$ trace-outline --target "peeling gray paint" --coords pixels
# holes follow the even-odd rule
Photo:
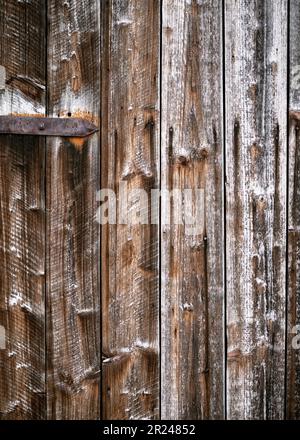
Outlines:
[[[5,329],[1,324],[0,326],[0,349],[2,350],[6,349],[6,343],[5,339],[6,337],[6,333]]]

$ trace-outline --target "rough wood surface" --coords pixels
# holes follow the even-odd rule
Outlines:
[[[30,137],[0,136],[0,325],[5,331],[5,343],[0,350],[0,419],[45,419],[45,395],[44,292],[44,212],[44,141]],[[0,65],[5,66],[7,85],[0,92],[0,113],[6,115],[13,113],[36,114],[45,114],[45,6],[42,0],[23,2],[0,0]]]
[[[199,224],[199,230],[188,231],[188,226],[168,224],[168,205],[162,202],[162,256],[161,260],[162,324],[161,335],[162,377],[161,391],[162,401],[162,417],[169,419],[216,419],[224,417],[223,391],[224,381],[223,268],[222,133],[222,7],[221,2],[210,1],[167,0],[163,2],[162,19],[162,189],[201,189]],[[173,200],[170,211],[171,219],[175,220],[177,202]],[[184,221],[188,224],[187,211],[183,215]],[[194,193],[194,209],[197,204]]]
[[[128,202],[128,224],[122,224],[118,214],[116,225],[103,226],[102,243],[102,293],[103,367],[103,419],[152,419],[158,417],[159,373],[158,343],[159,301],[158,278],[158,225],[151,225],[149,212],[142,208],[138,190],[144,190],[148,196],[152,188],[158,188],[159,164],[159,22],[160,3],[156,0],[134,0],[130,1],[113,0],[103,2],[103,28],[102,73],[103,77],[102,90],[102,178],[101,187],[114,189],[118,196],[117,208]],[[147,224],[133,224],[132,212],[141,215]],[[120,185],[127,185],[128,197],[120,195]]]
[[[225,0],[226,132],[226,182],[227,302],[227,336],[228,340],[227,367],[227,414],[229,419],[281,419],[284,415],[285,352],[285,311],[286,291],[285,287],[286,203],[287,71],[287,4],[285,0],[268,1]]]
[[[300,47],[299,43],[300,21],[300,0],[291,0],[290,5],[290,33],[289,37],[290,41],[290,93],[289,108],[290,112],[289,125],[289,167],[288,192],[289,196],[288,205],[288,231],[289,255],[288,259],[289,265],[288,315],[287,332],[287,402],[287,419],[300,419],[300,350],[293,346],[293,340],[300,331],[300,327],[295,327],[300,325],[300,247]]]
[[[46,233],[47,255],[47,364],[48,418],[53,419],[96,419],[100,417],[100,324],[99,261],[100,257],[99,242],[99,226],[96,221],[97,203],[97,191],[100,185],[99,170],[99,137],[97,134],[83,142],[73,139],[64,141],[58,137],[47,141],[47,192],[46,196],[47,218]],[[49,116],[77,116],[90,119],[98,125],[100,109],[99,83],[100,49],[100,6],[98,1],[72,0],[66,1],[50,0],[48,11],[48,80],[51,85],[49,89]]]
[[[0,0],[0,114],[40,115],[87,118],[101,128],[100,133],[84,140],[0,135],[0,419],[224,419],[300,419],[300,0]],[[151,204],[152,189],[191,190],[193,194],[174,192]],[[111,189],[117,194],[116,217],[112,211],[113,193],[99,194],[98,189]],[[103,225],[100,241],[101,214],[110,216],[111,225]],[[189,226],[188,222],[197,215],[197,223]]]

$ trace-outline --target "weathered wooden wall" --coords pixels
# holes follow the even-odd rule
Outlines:
[[[161,331],[161,360],[162,418],[224,418],[223,396],[224,378],[224,347],[223,304],[224,300],[223,271],[223,235],[222,128],[223,120],[222,95],[222,3],[213,1],[195,2],[169,0],[162,3],[162,40],[161,117],[162,122],[161,139],[161,187],[168,190],[195,188],[201,188],[204,201],[202,209],[201,229],[188,231],[186,225],[173,225],[177,207],[176,198],[171,204],[171,221],[168,225],[168,206],[162,203],[161,222],[161,299],[162,326]]]
[[[227,413],[229,418],[272,419],[281,419],[284,415],[285,385],[285,366],[286,238],[287,86],[287,0],[263,1],[236,1],[226,0],[225,5],[225,83],[226,223],[226,271],[227,279],[226,292],[227,314],[226,318],[227,334]]]
[[[288,198],[287,202],[288,216],[288,270],[287,319],[287,415],[288,419],[300,419],[300,357],[299,350],[295,350],[292,346],[292,340],[295,336],[296,326],[300,325],[300,253],[299,242],[300,234],[300,140],[299,136],[300,108],[300,52],[299,41],[300,19],[300,5],[299,1],[291,0],[290,5],[290,31],[289,35],[290,45],[289,72],[289,110],[290,114],[289,121],[289,140],[288,163]],[[299,333],[300,327],[297,328]]]
[[[0,350],[0,417],[6,419],[41,419],[45,418],[45,288],[45,188],[44,184],[45,164],[45,139],[2,136],[0,140],[0,245],[0,325],[5,328],[5,349]],[[7,0],[0,0],[0,64],[6,68],[6,89],[0,92],[0,114],[20,113],[29,114],[44,114],[46,101],[45,91],[46,81],[46,9],[43,1],[20,2]]]
[[[157,0],[146,1],[134,0],[129,1],[111,0],[103,3],[102,86],[102,150],[101,187],[114,190],[118,198],[117,209],[127,204],[124,214],[131,215],[138,207],[139,197],[137,191],[144,190],[149,196],[151,189],[158,188],[159,172],[159,82],[159,40],[160,6]],[[158,225],[151,225],[150,210],[144,224],[135,224],[129,219],[129,224],[122,224],[119,218],[116,225],[103,226],[101,259],[102,265],[102,398],[103,418],[126,418],[156,418],[159,414],[159,334],[158,321],[159,315],[158,240],[159,230]],[[121,197],[125,184],[129,195]],[[136,214],[143,217],[143,211]]]
[[[99,136],[95,135],[90,139],[83,141],[74,139],[63,141],[59,138],[52,138],[47,141],[46,172],[46,301],[47,371],[47,411],[49,419],[96,419],[100,417],[100,295],[99,291],[100,229],[95,219],[97,207],[97,192],[100,186],[100,177]],[[100,112],[100,73],[99,69],[100,53],[100,8],[97,0],[63,2],[58,0],[48,2],[48,116],[77,116],[91,120],[98,125]]]
[[[300,419],[300,348],[295,336],[300,333],[300,25],[300,0],[7,0],[0,0],[0,66],[6,67],[6,87],[0,87],[0,113],[87,118],[99,126],[100,132],[85,140],[0,135],[0,419]],[[189,211],[194,215],[200,207],[200,224],[198,230],[186,224],[177,224],[178,190],[199,189],[200,199],[194,198]],[[111,224],[99,225],[99,205],[107,206],[101,187],[116,192],[118,215]],[[173,191],[169,208],[162,200],[154,202],[154,219],[141,203],[141,189],[148,197],[153,189]],[[122,209],[136,223],[127,225],[118,212]]]

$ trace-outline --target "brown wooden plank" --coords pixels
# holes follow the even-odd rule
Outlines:
[[[158,188],[159,162],[159,77],[158,73],[159,53],[159,0],[134,0],[130,1],[110,0],[103,3],[103,34],[102,69],[103,80],[102,87],[102,187],[114,190],[119,198],[117,207],[128,202],[128,213],[139,213],[139,198],[130,197],[132,191],[145,190],[148,196],[152,188]],[[132,218],[124,225],[117,216],[116,225],[103,225],[102,244],[102,283],[103,377],[103,419],[150,419],[158,417],[158,397],[159,391],[158,324],[159,302],[158,279],[158,225],[149,224],[150,216],[146,215],[146,224],[132,224]],[[120,185],[127,185],[128,197],[120,195]]]
[[[299,42],[300,20],[300,0],[291,0],[290,5],[290,32],[289,36],[290,44],[290,57],[289,61],[290,73],[289,107],[290,112],[289,131],[289,170],[288,191],[289,195],[288,206],[288,222],[289,234],[288,238],[289,248],[289,288],[288,292],[287,353],[287,415],[288,419],[300,419],[300,360],[299,339],[300,327],[296,327],[300,325],[300,280],[299,276],[300,248],[300,135],[300,125],[297,112],[300,112],[300,49]]]
[[[45,419],[45,399],[44,288],[44,267],[45,263],[44,222],[45,213],[44,200],[44,140],[30,137],[0,136],[0,327],[5,334],[5,340],[0,348],[0,419]],[[45,114],[45,3],[41,0],[32,0],[31,2],[0,0],[0,64],[6,68],[6,88],[0,91],[0,114],[5,115],[13,113],[36,114]]]
[[[94,135],[83,142],[79,140],[65,141],[56,137],[47,141],[47,185],[46,189],[47,227],[46,237],[47,243],[47,360],[48,418],[53,419],[98,419],[100,414],[100,327],[99,260],[100,256],[99,227],[96,220],[97,204],[97,191],[100,185],[99,172],[99,135]],[[49,116],[70,116],[88,118],[98,125],[100,109],[100,62],[100,14],[98,1],[72,0],[65,2],[54,0],[49,2],[48,15],[49,28],[48,45]]]
[[[169,419],[218,419],[224,417],[223,387],[224,383],[224,325],[223,306],[224,300],[223,277],[223,257],[222,142],[222,3],[213,1],[165,0],[163,4],[162,20],[162,189],[199,189],[204,199],[200,206],[199,229],[189,230],[187,212],[183,213],[185,225],[168,225],[168,204],[162,202],[162,348],[162,417]],[[171,221],[175,221],[177,202],[173,199],[171,206]],[[198,202],[194,200],[193,210]]]
[[[281,419],[284,415],[285,348],[285,330],[286,272],[285,267],[286,247],[286,195],[287,77],[287,2],[283,0],[270,1],[225,0],[225,29],[226,131],[226,185],[227,289],[227,332],[228,342],[227,365],[227,411],[229,419]]]

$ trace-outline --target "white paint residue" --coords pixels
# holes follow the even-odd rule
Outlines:
[[[61,92],[61,96],[60,105],[54,109],[54,113],[60,112],[61,114],[70,112],[72,114],[76,113],[89,112],[91,108],[92,103],[95,102],[95,97],[92,88],[85,87],[81,87],[80,94],[76,94],[72,91],[70,81],[66,86],[64,91]]]
[[[44,269],[42,269],[32,272],[35,276],[44,276],[45,274],[45,273]]]
[[[121,354],[122,353],[131,353],[132,351],[133,350],[129,347],[124,347],[119,350]]]
[[[180,304],[180,309],[183,311],[192,311],[193,309],[193,304],[191,303],[187,303],[187,302],[185,303],[181,305]]]
[[[12,99],[11,102],[11,111],[17,113],[36,114],[44,114],[45,112],[45,107],[41,104],[33,101],[26,96],[21,92],[16,90],[14,90],[10,95]]]
[[[271,311],[266,314],[266,318],[269,320],[274,321],[276,321],[276,312],[273,310]]]
[[[14,306],[18,304],[22,301],[22,296],[20,292],[16,291],[14,292],[12,292],[9,298],[9,306],[13,307]]]
[[[149,343],[145,341],[140,341],[142,340],[137,339],[135,345],[137,347],[147,349],[151,347]]]
[[[25,368],[29,368],[30,366],[29,364],[23,363],[17,363],[16,368],[17,369]]]
[[[0,350],[5,350],[6,348],[6,331],[4,326],[0,325]]]
[[[255,279],[255,280],[258,286],[262,286],[264,287],[266,286],[266,282],[262,279],[258,277]]]
[[[95,310],[92,308],[85,308],[79,309],[75,307],[75,310],[78,315],[85,316],[89,315],[93,313],[94,313]]]
[[[132,20],[131,20],[127,18],[124,18],[120,19],[118,22],[117,20],[117,25],[120,26],[128,26],[133,23]]]
[[[6,70],[4,66],[0,66],[0,91],[5,90],[6,82]]]
[[[23,303],[22,305],[21,303],[21,308],[27,311],[27,312],[31,312],[32,313],[33,311],[31,305],[27,303]]]
[[[129,390],[127,389],[125,389],[121,391],[121,395],[122,394],[126,395],[129,394]]]
[[[139,395],[139,394],[144,395],[150,395],[152,394],[151,391],[145,388],[141,388],[143,389],[136,391],[136,394]]]

